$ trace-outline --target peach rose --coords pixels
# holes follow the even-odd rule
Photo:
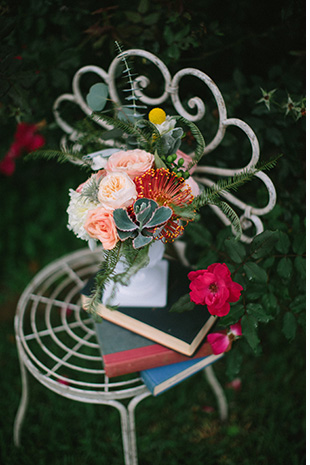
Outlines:
[[[135,149],[136,150],[120,151],[115,153],[111,155],[107,163],[106,168],[107,172],[115,172],[113,171],[126,172],[132,180],[137,176],[141,175],[153,166],[154,160],[154,155],[143,150]]]
[[[134,183],[126,173],[118,172],[108,173],[101,181],[99,185],[98,192],[98,199],[101,204],[107,208],[113,209],[120,208],[125,208],[129,206],[133,203],[137,196],[136,188]]]
[[[99,207],[89,211],[84,225],[84,229],[86,230],[90,237],[97,239],[101,242],[104,249],[109,250],[113,249],[118,241],[118,237],[112,211],[108,210],[103,207]]]

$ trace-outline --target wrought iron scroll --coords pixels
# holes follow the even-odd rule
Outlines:
[[[76,141],[79,135],[76,130],[61,117],[60,108],[62,102],[69,101],[75,104],[87,115],[91,115],[92,111],[88,106],[82,93],[80,84],[82,76],[88,73],[95,73],[109,88],[110,98],[117,103],[121,103],[116,84],[118,66],[124,57],[139,57],[152,63],[161,73],[164,85],[162,94],[156,97],[147,96],[145,91],[150,84],[149,78],[143,75],[137,76],[134,82],[135,94],[141,103],[152,107],[161,105],[170,99],[176,113],[193,122],[200,122],[206,114],[206,106],[203,100],[197,96],[189,99],[186,106],[193,111],[190,113],[184,108],[179,95],[180,82],[186,76],[193,76],[205,84],[214,97],[218,111],[218,126],[217,131],[213,138],[205,147],[204,155],[209,154],[217,148],[222,141],[228,127],[234,126],[240,129],[249,140],[251,147],[251,158],[246,166],[232,169],[222,168],[202,164],[197,166],[194,173],[194,178],[206,186],[210,186],[215,183],[207,175],[226,177],[239,173],[256,165],[259,160],[260,152],[258,140],[252,128],[245,122],[236,118],[228,118],[225,102],[219,89],[212,79],[205,73],[195,68],[186,68],[179,71],[172,77],[166,65],[156,55],[143,50],[133,49],[121,53],[113,60],[107,72],[98,66],[85,66],[78,70],[74,76],[72,86],[72,94],[62,94],[55,102],[53,109],[56,121],[60,127],[71,141]],[[236,196],[226,192],[224,196],[228,202],[241,211],[240,217],[243,231],[241,238],[243,242],[250,243],[255,236],[264,230],[261,217],[272,210],[276,202],[276,190],[270,178],[264,172],[259,172],[254,175],[263,183],[268,193],[268,203],[262,208],[258,208],[241,200]],[[229,221],[216,206],[211,206],[225,225],[230,225]],[[95,121],[106,130],[112,128],[102,121]],[[246,230],[254,226],[254,234],[250,235],[245,234]],[[106,145],[113,146],[114,140],[105,141]],[[66,137],[61,141],[64,145]]]

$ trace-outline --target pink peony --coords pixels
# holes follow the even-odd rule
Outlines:
[[[137,197],[137,193],[135,183],[131,179],[126,173],[118,172],[114,172],[108,174],[101,180],[99,185],[98,192],[98,200],[104,207],[112,209],[122,208],[126,208],[132,204]]]
[[[127,173],[130,178],[133,179],[137,176],[141,175],[151,168],[153,167],[154,159],[154,155],[143,150],[135,149],[136,150],[121,151],[114,153],[110,156],[105,169],[109,172],[113,172],[118,171]]]
[[[118,241],[118,237],[113,217],[113,212],[102,207],[97,208],[89,211],[87,215],[85,224],[84,225],[84,229],[86,230],[90,237],[97,239],[101,242],[104,249],[109,250],[113,249]]]
[[[212,348],[213,353],[216,355],[223,353],[229,350],[232,342],[234,340],[238,337],[242,336],[242,331],[240,322],[230,326],[229,332],[224,332],[212,333],[208,334],[207,339],[210,344]]]
[[[230,303],[238,301],[240,294],[243,289],[241,285],[232,281],[230,272],[226,264],[215,263],[211,265],[205,270],[192,271],[187,275],[191,281],[190,286],[190,300],[199,305],[206,305],[210,313],[220,317],[228,314],[230,310]]]

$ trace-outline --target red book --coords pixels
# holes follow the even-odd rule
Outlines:
[[[100,323],[95,323],[98,340],[102,354],[104,366],[107,376],[113,377],[157,367],[208,356],[213,354],[211,347],[206,338],[192,356],[187,356],[161,345],[106,320],[104,320]]]

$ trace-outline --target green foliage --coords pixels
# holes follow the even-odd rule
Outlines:
[[[217,0],[173,2],[141,0],[134,5],[122,0],[115,5],[99,7],[95,0],[71,2],[38,0],[26,0],[22,2],[2,1],[0,12],[1,39],[0,114],[2,140],[0,158],[4,157],[12,141],[17,121],[37,122],[45,118],[47,146],[58,146],[60,135],[52,114],[53,103],[60,94],[70,91],[72,76],[83,65],[95,64],[107,70],[115,55],[115,38],[127,48],[141,48],[157,54],[167,65],[172,76],[180,69],[187,66],[201,69],[215,81],[223,94],[229,115],[245,120],[257,134],[263,159],[275,158],[280,152],[284,155],[270,174],[277,191],[277,204],[273,211],[263,218],[266,231],[249,246],[236,242],[211,213],[208,208],[201,210],[201,222],[189,224],[184,237],[191,245],[188,252],[191,263],[202,269],[217,261],[226,261],[236,279],[244,288],[242,303],[235,304],[223,324],[231,324],[242,319],[245,326],[245,337],[237,342],[226,358],[229,377],[236,375],[244,360],[249,360],[253,351],[264,350],[265,339],[261,334],[280,329],[287,340],[296,342],[304,334],[305,320],[305,104],[305,47],[304,2],[288,0],[271,2],[228,2],[219,10]],[[25,164],[19,158],[15,175],[8,179],[1,175],[0,189],[3,200],[1,214],[2,299],[9,293],[19,294],[37,269],[62,254],[81,245],[66,232],[67,189],[83,181],[80,171],[68,165],[54,166],[52,160],[35,166],[31,161]],[[246,165],[249,158],[249,147],[237,130],[228,129],[217,152],[204,157],[203,163],[227,168]],[[206,141],[216,133],[218,124],[216,105],[207,93],[203,98],[207,109],[206,116],[199,128]],[[264,206],[266,197],[263,189],[246,185],[240,189],[246,198]],[[182,95],[196,96],[201,88],[196,82],[182,83]],[[95,135],[84,140],[92,150],[98,150],[96,138],[110,137],[99,130]],[[150,88],[151,95],[160,95],[162,82],[158,75],[158,88]],[[68,111],[78,127],[79,119],[74,110]],[[149,136],[150,128],[139,128],[142,142],[144,130]],[[193,141],[186,133],[184,141],[190,145]],[[267,99],[258,103],[267,93],[271,98],[266,106]],[[139,62],[134,64],[138,72],[144,63]],[[145,74],[152,75],[153,69],[150,65]],[[182,102],[186,109],[188,100],[182,97]],[[118,131],[118,137],[123,131],[122,126]]]
[[[106,84],[102,83],[98,83],[93,85],[90,89],[89,93],[87,95],[86,100],[89,107],[94,111],[102,111],[106,105],[108,93],[108,87]]]
[[[260,337],[260,326],[271,323],[276,319],[281,322],[283,334],[290,341],[294,340],[297,334],[305,329],[305,273],[304,269],[305,259],[305,250],[304,246],[299,247],[298,253],[294,252],[294,230],[288,234],[279,230],[275,231],[267,230],[255,237],[251,244],[247,245],[237,242],[228,236],[223,242],[220,236],[213,241],[214,255],[209,253],[211,238],[206,241],[202,235],[204,227],[196,225],[190,225],[187,229],[186,234],[193,248],[199,247],[199,255],[210,256],[210,263],[204,263],[205,268],[216,259],[226,263],[229,267],[234,281],[240,283],[244,288],[241,301],[232,305],[230,313],[226,316],[220,318],[219,325],[225,327],[241,321],[243,335],[250,348],[258,355],[263,349],[263,343]],[[240,353],[229,358],[229,362],[227,366],[227,375],[236,374],[241,366],[241,361],[248,351],[247,347],[237,341],[232,352]],[[189,254],[190,259],[194,258],[193,249]],[[196,230],[202,230],[197,236]],[[202,267],[199,261],[197,267]]]

